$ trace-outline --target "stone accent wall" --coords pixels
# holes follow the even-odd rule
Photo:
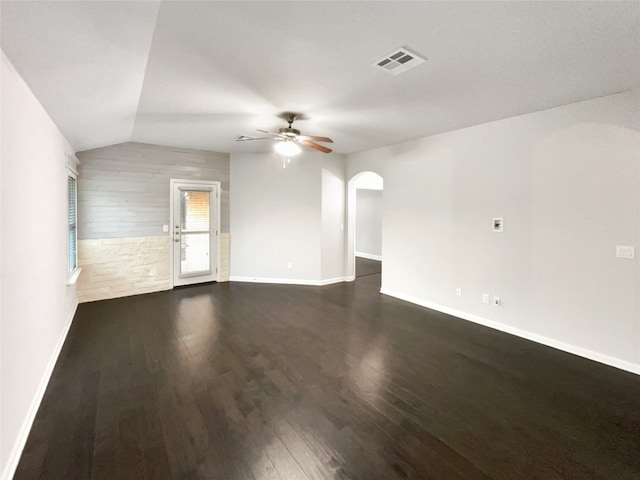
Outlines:
[[[171,232],[163,232],[163,225],[170,225],[170,179],[219,181],[221,186],[220,205],[220,256],[218,264],[220,281],[229,281],[229,154],[135,143],[125,143],[77,153],[80,160],[78,187],[78,243],[79,265],[83,269],[77,285],[79,301],[84,302],[166,290],[171,288],[170,256],[172,247]]]
[[[137,237],[78,240],[79,265],[82,269],[77,286],[77,293],[80,302],[85,302],[153,292],[171,289],[171,281],[169,269],[170,241],[168,236]]]
[[[228,233],[222,233],[220,236],[220,256],[218,264],[219,266],[219,282],[225,282],[229,281],[230,269],[230,237]]]
[[[87,239],[78,241],[79,266],[83,269],[77,285],[77,294],[80,302],[86,302],[154,292],[171,289],[172,285],[170,268],[171,240],[169,236],[149,236],[145,237],[136,237],[101,239]],[[219,277],[221,282],[229,281],[229,234],[221,234],[220,239]]]

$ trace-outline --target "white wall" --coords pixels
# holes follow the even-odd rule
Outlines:
[[[363,189],[359,188],[356,191],[356,220],[355,251],[356,256],[362,256],[366,258],[381,260],[382,250],[382,190]]]
[[[282,168],[281,160],[270,154],[231,154],[230,195],[230,234],[231,250],[230,273],[232,281],[235,277],[246,277],[262,279],[319,280],[321,275],[320,247],[321,243],[321,183],[319,179],[320,165],[312,155],[301,155],[294,158],[286,168]],[[293,268],[288,268],[290,262]]]
[[[283,168],[281,157],[271,153],[231,154],[230,242],[231,246],[230,279],[235,280],[317,284],[336,277],[342,277],[344,240],[344,232],[338,229],[344,220],[344,157],[306,151],[292,159],[290,164]]]
[[[340,282],[344,276],[345,218],[345,157],[337,156],[325,156],[321,158],[322,164],[322,216],[321,277],[323,281],[335,280]]]
[[[66,287],[67,196],[66,181],[66,153],[72,152],[70,146],[2,52],[1,141],[1,242],[2,246],[0,286],[1,298],[1,406],[0,471],[4,480],[12,476],[48,379],[77,306],[74,287]]]
[[[382,291],[630,370],[640,372],[639,261],[615,258],[615,245],[639,246],[640,212],[640,90],[636,90],[355,154],[348,156],[347,179],[364,170],[377,172],[384,177],[383,238],[385,265],[382,280]],[[502,298],[502,308],[481,303],[483,292]],[[504,234],[491,231],[492,217],[505,217]],[[462,288],[462,297],[454,296],[457,287]]]

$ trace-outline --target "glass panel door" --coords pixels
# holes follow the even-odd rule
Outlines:
[[[186,183],[172,180],[173,230],[173,285],[178,286],[217,280],[217,246],[218,224],[217,214],[218,208],[218,182],[200,182]]]
[[[211,191],[180,190],[180,275],[183,277],[189,275],[197,275],[205,273],[211,273],[210,250],[211,245],[210,224],[210,203]]]

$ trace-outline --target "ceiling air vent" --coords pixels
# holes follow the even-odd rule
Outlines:
[[[424,62],[426,60],[404,47],[402,47],[383,57],[374,63],[374,66],[382,69],[389,73],[396,75],[406,71]]]

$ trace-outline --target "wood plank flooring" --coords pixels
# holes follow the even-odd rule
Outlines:
[[[371,260],[359,257],[356,257],[356,277],[360,277],[368,275],[377,274],[381,274],[381,268],[382,266],[380,261]]]
[[[139,296],[80,305],[19,464],[15,480],[134,479],[308,480],[323,479],[455,479],[590,479],[640,479],[640,377],[378,294],[380,275],[366,275],[352,283],[318,287],[232,283],[210,284]]]

